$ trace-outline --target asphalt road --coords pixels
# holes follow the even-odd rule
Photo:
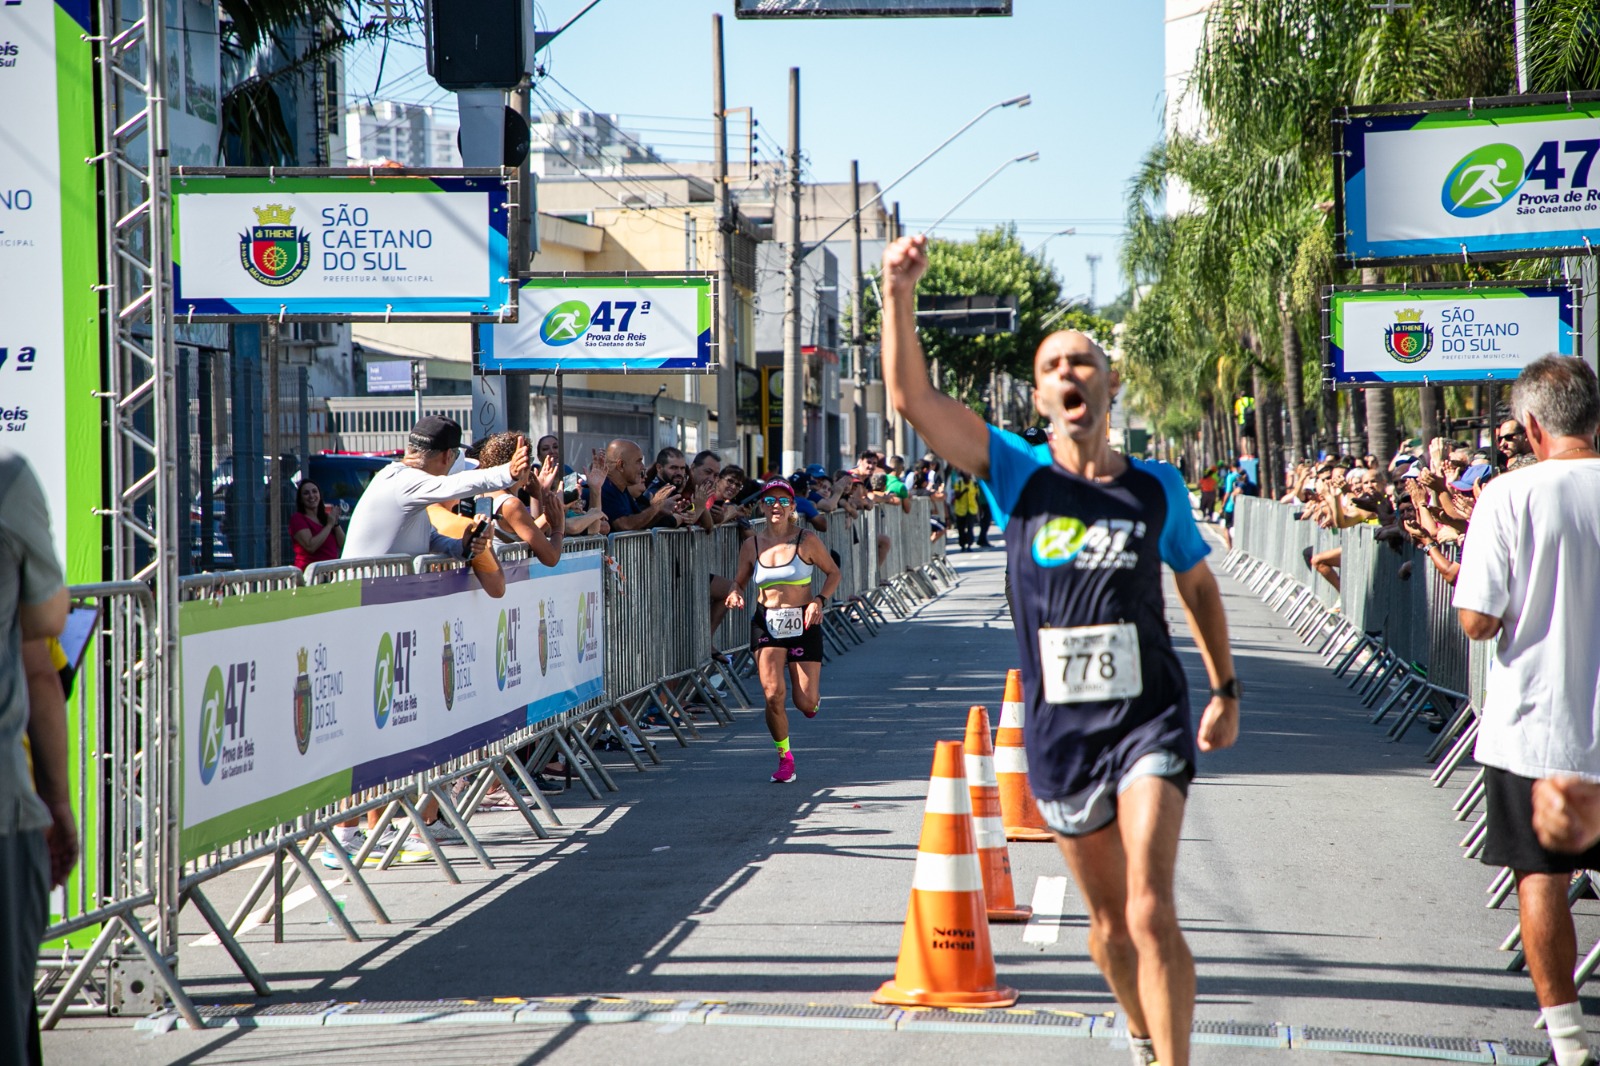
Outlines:
[[[893,973],[935,739],[962,737],[969,704],[997,709],[1016,645],[1000,591],[1004,559],[994,551],[953,558],[964,577],[959,587],[825,668],[821,714],[792,726],[799,780],[785,787],[768,782],[776,760],[757,711],[683,750],[667,741],[662,768],[616,770],[621,791],[596,805],[581,791],[555,801],[568,827],[551,842],[534,841],[511,813],[478,816],[497,869],[460,864],[464,885],[450,886],[423,864],[372,879],[395,924],[376,926],[351,892],[348,911],[367,940],[347,944],[313,902],[288,912],[284,944],[271,944],[270,927],[249,931],[243,941],[282,1001],[613,995],[635,998],[861,1005]],[[1526,975],[1507,974],[1497,947],[1515,917],[1483,907],[1490,871],[1462,859],[1450,807],[1459,787],[1431,789],[1422,757],[1426,732],[1389,745],[1346,691],[1252,595],[1223,577],[1239,672],[1247,687],[1241,743],[1205,758],[1191,793],[1179,873],[1179,910],[1199,967],[1199,1019],[1490,1039],[1530,1039],[1535,1006]],[[49,1063],[391,1062],[397,1052],[427,1063],[602,1062],[853,1062],[1062,1060],[1092,1064],[1127,1062],[1125,1046],[1114,1040],[680,1024],[439,1025],[148,1033],[105,1018],[71,1019],[45,1039]],[[1019,1007],[1101,1014],[1116,1008],[1085,953],[1083,908],[1069,886],[1059,924],[991,927],[1001,980],[1023,991]],[[187,913],[181,955],[188,988],[202,1002],[248,1002],[248,989]],[[1026,901],[1066,870],[1052,844],[1011,844],[1018,898]],[[1198,1046],[1196,1063],[1373,1061],[1346,1053]],[[1194,686],[1205,680],[1169,585],[1170,618]],[[1600,908],[1580,903],[1580,947],[1600,933]],[[244,885],[237,875],[214,896],[225,914]]]

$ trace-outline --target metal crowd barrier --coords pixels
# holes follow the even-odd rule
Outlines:
[[[134,582],[73,587],[74,600],[99,607],[102,617],[85,660],[100,667],[84,673],[74,695],[80,837],[91,845],[46,934],[45,943],[71,938],[42,954],[38,991],[51,1027],[70,1009],[149,1011],[150,990],[134,996],[132,989],[159,987],[193,1028],[205,1027],[176,976],[178,915],[186,904],[197,912],[256,993],[272,992],[240,941],[246,930],[271,923],[274,943],[283,940],[285,899],[297,881],[310,889],[346,940],[360,941],[361,935],[311,865],[325,847],[378,926],[391,924],[368,879],[396,861],[410,826],[430,849],[438,873],[454,884],[461,880],[419,812],[430,798],[481,866],[494,867],[470,826],[480,802],[491,788],[502,788],[539,838],[561,821],[532,778],[553,758],[597,800],[618,786],[597,752],[603,741],[621,749],[639,770],[660,759],[640,718],[663,721],[681,745],[698,734],[697,712],[724,726],[731,721],[730,702],[752,706],[737,670],[712,650],[748,647],[748,611],[728,611],[715,634],[710,630],[711,575],[735,576],[740,530],[732,524],[713,530],[655,531],[563,540],[563,554],[601,548],[606,558],[603,603],[606,642],[602,696],[419,774],[408,774],[273,828],[254,832],[182,864],[177,794],[182,771],[178,721],[164,721],[162,691],[177,680],[154,676],[154,605],[148,586]],[[851,521],[840,513],[821,536],[840,561],[841,584],[828,612],[825,633],[830,654],[844,652],[887,623],[880,604],[903,616],[917,597],[936,595],[956,579],[929,536],[928,499],[914,499],[911,512],[876,507]],[[195,575],[181,579],[180,595],[186,600],[249,596],[328,583],[455,570],[464,563],[446,556],[388,556],[313,563],[303,573],[292,567]],[[205,895],[209,881],[246,867],[259,868],[249,889],[227,917]],[[375,810],[379,821],[353,857],[334,840],[334,826]],[[524,544],[496,545],[502,563],[527,559]],[[399,831],[380,857],[375,846],[391,821]],[[881,531],[891,540],[887,560],[880,568],[876,542]]]
[[[1370,720],[1374,725],[1388,719],[1387,739],[1398,740],[1423,714],[1431,714],[1438,734],[1424,757],[1435,766],[1430,781],[1441,789],[1472,757],[1495,644],[1466,640],[1451,604],[1453,589],[1424,555],[1408,545],[1398,553],[1376,539],[1371,526],[1339,532],[1341,589],[1338,604],[1330,608],[1317,584],[1327,584],[1304,566],[1303,551],[1324,542],[1306,522],[1296,521],[1293,508],[1269,501],[1239,500],[1234,533],[1236,546],[1223,564],[1284,616],[1306,642],[1318,649],[1325,663],[1374,710]],[[1484,771],[1475,770],[1452,807],[1456,821],[1473,823],[1459,843],[1468,859],[1480,857],[1485,840]],[[1515,889],[1513,872],[1504,868],[1494,875],[1487,891],[1490,908],[1503,907]],[[1598,941],[1578,964],[1574,977],[1580,987],[1600,969],[1600,945]],[[1513,955],[1506,968],[1515,972],[1526,966],[1517,925],[1499,946]],[[1568,894],[1572,900],[1600,884],[1590,870],[1577,873]],[[1459,561],[1459,547],[1442,549],[1449,561]]]

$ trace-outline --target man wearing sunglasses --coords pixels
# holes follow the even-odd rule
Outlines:
[[[1177,920],[1173,884],[1188,785],[1195,773],[1197,754],[1231,746],[1237,737],[1240,687],[1234,674],[1222,601],[1180,472],[1169,465],[1132,460],[1111,449],[1106,428],[1119,379],[1098,344],[1082,333],[1064,330],[1045,337],[1034,357],[1034,404],[1054,431],[1048,448],[1036,448],[1017,435],[987,425],[977,413],[934,387],[917,337],[916,284],[927,268],[927,237],[917,235],[890,243],[883,257],[883,368],[889,399],[942,459],[983,479],[1005,537],[1025,700],[1024,730],[1030,786],[1083,895],[1089,915],[1089,951],[1123,1009],[1136,1063],[1187,1066],[1195,990],[1194,963]],[[1169,564],[1211,683],[1210,695],[1197,734],[1190,715],[1187,680],[1165,623],[1161,567]]]
[[[1507,420],[1499,426],[1496,436],[1496,447],[1504,459],[1507,469],[1521,456],[1533,453],[1522,424],[1515,420]]]

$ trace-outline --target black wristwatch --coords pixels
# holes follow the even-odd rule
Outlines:
[[[1210,696],[1236,700],[1241,698],[1243,689],[1239,681],[1237,677],[1229,679],[1220,686],[1215,686],[1210,689]]]

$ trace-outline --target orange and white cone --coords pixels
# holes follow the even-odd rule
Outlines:
[[[994,743],[994,763],[998,785],[1005,838],[1011,841],[1050,842],[1054,839],[1036,805],[1027,777],[1027,761],[1023,733],[1026,712],[1019,669],[1008,670],[999,724]]]
[[[997,778],[995,772],[989,720],[986,708],[980,705],[970,707],[964,751],[966,775],[971,801],[975,840],[983,882],[988,918],[992,921],[1027,921],[1032,915],[1031,907],[1016,904],[1007,844],[1002,822]]]
[[[969,792],[964,773],[962,743],[954,741],[938,741],[895,978],[883,984],[872,998],[875,1003],[906,1006],[983,1008],[1011,1006],[1017,999],[1016,990],[998,985],[986,917],[982,878],[976,853]]]

